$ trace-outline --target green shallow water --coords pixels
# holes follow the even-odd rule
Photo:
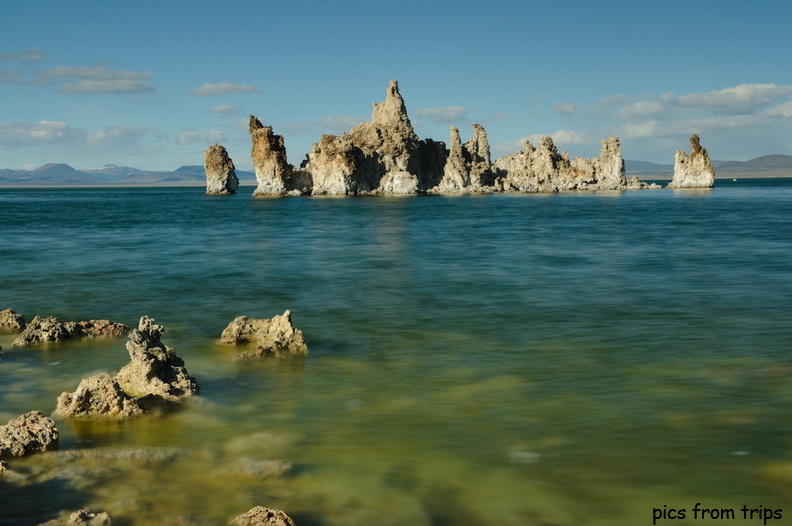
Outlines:
[[[715,190],[457,197],[255,199],[245,194],[211,198],[199,188],[101,189],[0,189],[0,307],[72,320],[107,318],[133,325],[146,313],[166,327],[163,341],[174,348],[201,386],[201,396],[175,412],[121,423],[58,420],[62,452],[108,450],[121,458],[59,460],[48,453],[8,462],[29,479],[24,486],[0,478],[1,524],[34,524],[82,507],[108,511],[116,524],[220,524],[258,504],[283,509],[303,525],[581,525],[652,524],[653,508],[687,508],[688,519],[656,521],[668,525],[699,524],[690,511],[698,501],[708,508],[782,508],[782,525],[792,518],[792,420],[792,362],[790,358],[792,299],[792,180],[721,182]],[[53,411],[57,396],[97,370],[114,373],[129,360],[122,340],[80,341],[34,349],[10,348],[14,335],[0,335],[0,416],[4,422],[30,410]],[[237,351],[218,345],[219,332],[236,316],[272,317],[288,308],[312,351],[304,360],[248,362],[233,359]],[[254,471],[263,461],[280,459],[293,465],[284,475],[266,477]],[[152,458],[126,458],[123,451],[149,449]]]

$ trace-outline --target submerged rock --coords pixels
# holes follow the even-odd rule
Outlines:
[[[277,509],[272,509],[261,506],[256,506],[247,512],[234,518],[230,523],[230,526],[295,526],[294,522],[284,511]]]
[[[64,518],[54,519],[40,525],[41,526],[69,526],[73,525],[78,526],[108,526],[112,524],[111,518],[109,514],[105,512],[94,513],[86,509],[81,509],[70,514],[68,518]]]
[[[10,309],[0,310],[0,332],[20,332],[25,328],[26,322],[23,316],[15,312],[14,309],[8,308]]]
[[[683,150],[678,150],[675,155],[675,162],[673,179],[668,185],[669,188],[714,188],[715,174],[706,149],[700,145],[700,138],[695,134],[690,137],[691,152],[688,156]]]
[[[36,411],[32,411],[28,413],[10,421],[5,425],[0,427],[0,458],[13,457],[19,457],[33,453],[57,449],[59,434],[53,420]]]
[[[173,402],[198,394],[199,387],[195,379],[188,375],[182,359],[178,357],[172,348],[164,345],[160,340],[165,328],[154,323],[154,319],[144,315],[140,320],[138,329],[133,330],[126,345],[131,361],[119,371],[115,380],[128,395],[136,397],[151,395]]]
[[[52,416],[70,417],[105,416],[116,418],[128,418],[142,414],[143,410],[135,399],[126,394],[115,379],[106,374],[102,373],[83,379],[74,393],[64,392],[58,397],[56,409]]]
[[[226,150],[223,146],[215,144],[211,146],[204,152],[205,158],[205,169],[207,185],[206,194],[231,194],[235,193],[239,185],[239,180],[235,172],[235,167]]]
[[[227,345],[254,344],[260,346],[256,356],[264,357],[271,354],[277,357],[289,355],[306,355],[308,350],[301,331],[293,326],[291,318],[291,311],[287,310],[281,315],[277,315],[270,319],[258,319],[241,316],[234,319],[222,332],[220,342]]]
[[[13,341],[12,346],[25,346],[48,342],[54,342],[81,337],[118,337],[128,333],[130,329],[126,325],[105,320],[93,320],[77,322],[62,322],[55,317],[47,317],[35,316],[33,320],[25,326],[24,331]]]

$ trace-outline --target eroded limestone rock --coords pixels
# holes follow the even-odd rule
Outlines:
[[[205,156],[205,169],[207,185],[206,194],[231,194],[235,193],[239,185],[239,180],[235,172],[235,167],[226,150],[222,145],[216,145],[211,146],[204,152]]]
[[[570,190],[606,190],[625,189],[628,185],[624,171],[624,165],[618,138],[614,137],[602,141],[600,157],[590,159],[576,158],[570,161],[567,151],[559,153],[550,137],[542,137],[536,147],[526,140],[523,150],[501,158],[494,164],[494,170],[501,180],[505,190],[525,192],[554,192]]]
[[[302,355],[307,354],[308,350],[301,331],[293,326],[291,318],[291,311],[287,310],[281,315],[277,315],[270,319],[258,319],[241,316],[234,319],[223,331],[220,339],[221,343],[230,345],[247,344],[257,345],[259,349],[257,355],[261,357],[272,355],[279,357],[291,355]]]
[[[152,395],[167,401],[175,402],[199,393],[199,388],[195,379],[188,375],[182,359],[178,357],[172,348],[164,345],[160,340],[165,328],[154,323],[154,319],[144,315],[140,320],[138,329],[133,330],[126,345],[131,361],[119,371],[116,377],[117,382],[128,395],[135,397]]]
[[[294,522],[284,511],[277,509],[272,509],[261,506],[256,506],[247,512],[234,518],[230,523],[230,526],[295,526]]]
[[[49,342],[56,342],[68,339],[82,337],[115,337],[127,334],[130,330],[126,325],[112,322],[108,320],[93,320],[77,322],[61,322],[55,317],[46,317],[36,316],[30,323],[26,325],[24,331],[13,341],[12,346],[25,346]]]
[[[293,173],[293,167],[288,162],[283,137],[279,135],[274,134],[271,126],[264,126],[258,119],[251,115],[249,125],[252,142],[252,149],[251,154],[258,185],[253,195],[268,196],[277,196],[286,195],[290,189],[286,185]]]
[[[105,416],[115,418],[127,418],[140,415],[144,412],[137,401],[125,393],[116,380],[106,373],[102,373],[88,377],[82,380],[75,392],[64,392],[58,397],[56,409],[52,416],[69,417]]]
[[[0,332],[20,332],[25,328],[26,322],[23,316],[17,313],[12,309],[0,310]]]
[[[0,427],[0,458],[19,457],[29,454],[57,449],[59,434],[54,421],[38,411],[32,411],[28,413],[10,421],[5,425]]]
[[[674,174],[672,180],[668,185],[669,188],[710,188],[714,187],[715,173],[710,161],[709,156],[705,148],[701,146],[699,136],[694,134],[690,137],[691,154],[686,154],[683,150],[678,150],[675,155],[675,159]]]

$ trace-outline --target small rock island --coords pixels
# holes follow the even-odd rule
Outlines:
[[[551,137],[543,136],[535,147],[527,140],[521,150],[492,162],[486,130],[479,124],[472,124],[473,136],[463,145],[459,129],[451,126],[448,148],[444,142],[418,138],[412,126],[397,81],[391,80],[384,102],[373,104],[371,120],[357,125],[349,132],[338,135],[325,134],[312,148],[298,168],[289,164],[283,136],[275,134],[272,126],[265,126],[256,116],[250,115],[249,127],[252,143],[251,153],[257,184],[254,196],[342,195],[399,195],[510,192],[533,193],[590,190],[657,189],[660,185],[641,182],[637,177],[627,178],[619,139],[613,136],[603,141],[599,156],[589,159],[577,157],[571,159],[566,150],[559,153]],[[704,149],[700,146],[698,136],[691,138],[693,150],[689,157],[678,151],[674,179],[668,187],[679,188],[713,187],[714,172]],[[206,151],[207,193],[234,193],[238,182],[231,182],[227,168],[215,168],[230,163],[223,147],[216,145]]]

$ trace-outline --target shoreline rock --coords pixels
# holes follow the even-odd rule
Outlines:
[[[131,361],[118,372],[115,379],[126,394],[138,398],[151,395],[170,402],[178,402],[184,398],[199,394],[199,387],[196,380],[188,374],[182,359],[176,355],[174,349],[163,344],[160,339],[165,330],[163,326],[154,323],[154,319],[148,316],[142,316],[138,328],[132,331],[126,345]]]
[[[23,331],[26,325],[25,319],[22,315],[17,313],[11,308],[0,311],[0,333],[10,333]]]
[[[92,338],[99,337],[119,337],[129,333],[129,327],[123,324],[112,322],[108,320],[94,320],[75,322],[62,322],[55,317],[44,317],[36,315],[32,321],[25,326],[21,334],[13,341],[12,346],[26,346],[84,337]]]
[[[19,457],[38,452],[50,451],[58,448],[59,433],[53,420],[38,411],[32,411],[15,419],[9,421],[6,425],[0,426],[0,459],[11,457]]]
[[[260,357],[273,356],[278,357],[304,355],[308,353],[308,348],[305,343],[302,331],[295,328],[292,323],[290,310],[286,310],[282,315],[277,315],[270,319],[259,319],[240,316],[234,319],[223,331],[220,338],[220,343],[228,345],[253,344],[258,346],[256,356]]]
[[[231,526],[295,526],[295,522],[283,511],[278,509],[272,509],[261,506],[256,506],[247,512],[234,518],[229,524]]]
[[[127,395],[116,380],[106,373],[102,373],[82,379],[75,392],[64,392],[58,397],[56,409],[52,416],[66,417],[105,416],[115,418],[128,418],[141,415],[145,412],[136,399]]]

